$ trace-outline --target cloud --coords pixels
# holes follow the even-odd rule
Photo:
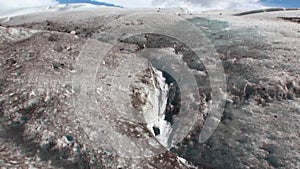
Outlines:
[[[180,6],[182,7],[186,7],[193,10],[197,10],[214,9],[247,9],[260,8],[264,7],[260,2],[260,0],[153,0],[152,3],[153,6],[164,7],[176,7]]]
[[[130,8],[143,7],[160,7],[164,8],[169,7],[184,7],[188,8],[192,10],[198,10],[219,9],[253,9],[266,7],[261,4],[260,0],[125,0],[105,0],[108,2]],[[98,0],[96,1],[100,1],[102,0]]]
[[[45,6],[57,4],[57,1],[55,0],[0,0],[0,13],[3,13],[11,11],[17,9],[32,7]]]

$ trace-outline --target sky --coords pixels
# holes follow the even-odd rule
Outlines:
[[[157,7],[185,7],[191,10],[198,10],[221,9],[240,9],[244,10],[249,9],[255,9],[267,7],[279,7],[300,8],[300,0],[0,0],[0,13],[8,12],[16,9],[32,7],[53,5],[61,3],[61,4],[68,3],[85,3],[89,2],[95,4],[112,6],[113,4],[127,8]],[[95,2],[97,1],[102,3]]]
[[[273,6],[277,6],[289,8],[300,8],[300,0],[263,0],[262,2],[268,5]]]

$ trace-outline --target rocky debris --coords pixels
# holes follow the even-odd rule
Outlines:
[[[300,23],[300,17],[278,17],[281,19],[292,22]]]
[[[25,161],[6,167],[18,167],[27,168],[29,164],[26,159],[38,159],[33,166],[40,168],[59,168],[63,167],[80,168],[87,168],[89,164],[87,156],[82,150],[82,144],[80,145],[77,140],[83,137],[76,135],[76,128],[72,126],[72,119],[68,119],[70,108],[66,101],[72,94],[70,86],[70,66],[74,63],[85,40],[76,39],[66,34],[62,34],[50,32],[38,32],[33,34],[25,39],[16,39],[12,40],[8,39],[1,41],[1,51],[2,55],[7,57],[1,57],[1,78],[6,79],[3,89],[1,86],[1,106],[3,113],[1,116],[1,128],[3,128],[5,134],[2,139],[10,143],[8,147],[4,144],[4,148],[14,148],[10,146],[15,146],[21,152],[29,152],[19,157],[24,156]],[[53,50],[53,46],[57,43],[63,46],[72,46],[74,50],[58,53]],[[62,144],[60,140],[67,134],[67,132],[71,133],[72,137],[76,138],[75,142],[66,143]],[[53,36],[58,38],[54,41],[48,38]],[[0,158],[10,158],[8,153]],[[64,68],[60,68],[62,64],[66,64]],[[51,78],[58,79],[52,81]],[[49,167],[44,167],[46,163]],[[73,149],[79,150],[74,152]],[[62,131],[63,127],[66,131]],[[3,163],[4,167],[7,163]]]
[[[282,17],[297,22],[298,11],[264,13],[240,17],[224,12],[187,15],[180,14],[202,30],[220,55],[227,78],[227,101],[221,122],[214,134],[207,142],[200,144],[198,138],[203,126],[203,121],[199,121],[181,143],[168,150],[161,144],[155,136],[157,129],[149,128],[141,112],[151,112],[156,98],[154,92],[157,87],[152,65],[147,59],[138,56],[143,49],[156,48],[166,50],[182,60],[193,74],[198,85],[201,98],[199,114],[205,119],[211,99],[210,81],[205,66],[188,46],[177,40],[163,35],[147,33],[120,40],[112,49],[111,43],[115,37],[108,33],[110,28],[104,26],[109,22],[136,11],[116,9],[110,12],[104,11],[82,11],[33,14],[29,16],[21,16],[1,21],[0,36],[0,157],[1,167],[14,168],[151,168],[190,168],[177,158],[178,155],[199,168],[260,168],[299,168],[300,155],[299,138],[299,104],[300,90],[299,71],[299,29],[297,24],[277,18]],[[172,123],[178,112],[182,103],[180,90],[176,81],[164,71],[166,81],[170,86],[166,111],[166,120]],[[148,22],[142,20],[130,22],[128,26],[143,27]],[[104,58],[99,57],[106,53]]]
[[[226,16],[219,20],[217,14],[207,15],[207,18],[194,18],[190,20],[204,30],[205,33],[220,54],[227,77],[228,91],[228,98],[224,113],[218,128],[212,137],[205,144],[200,144],[195,140],[186,139],[182,144],[172,151],[185,155],[181,156],[191,161],[196,165],[205,166],[209,168],[222,168],[226,166],[230,168],[299,168],[299,147],[295,144],[299,144],[299,133],[296,128],[298,128],[299,114],[299,97],[296,87],[299,86],[299,47],[293,43],[298,43],[299,39],[297,32],[297,24],[292,23],[285,27],[292,28],[284,33],[286,29],[282,27],[275,27],[271,30],[264,25],[259,24],[255,17],[249,16],[253,24],[244,24],[246,20],[233,20]],[[289,16],[298,15],[298,12],[290,13],[279,12],[270,14],[260,14],[258,18],[268,24],[281,25],[287,24],[276,19],[276,15],[280,16],[283,15]],[[281,32],[280,35],[275,32]],[[294,86],[292,90],[290,86]]]
[[[157,168],[154,166],[173,166],[179,168],[186,168],[177,159],[176,155],[173,154],[161,147],[160,151],[169,155],[158,164],[152,161],[157,157],[132,159],[121,157],[113,152],[109,152],[88,137],[79,120],[75,113],[77,111],[73,104],[74,94],[72,77],[77,70],[75,65],[81,50],[86,41],[84,38],[78,38],[68,33],[62,33],[54,31],[38,31],[23,39],[23,37],[12,39],[4,37],[0,47],[1,54],[6,57],[1,57],[1,111],[1,128],[3,136],[1,134],[1,140],[12,144],[2,144],[1,150],[13,149],[20,149],[21,152],[26,150],[28,153],[19,155],[15,162],[10,163],[7,159],[13,158],[13,152],[9,152],[0,157],[3,162],[3,167],[30,167],[33,162],[35,167],[41,168],[132,168],[148,166],[148,168]],[[98,72],[100,76],[104,73],[105,77],[112,73],[112,70],[119,68],[121,60],[125,61],[126,52],[129,58],[131,63],[130,68],[121,68],[115,72],[118,77],[118,73],[126,73],[124,79],[128,79],[126,72],[131,70],[133,79],[136,73],[142,69],[149,70],[150,65],[145,59],[140,60],[128,54],[135,47],[129,46],[121,49],[117,48],[115,52],[103,59],[103,63],[108,68],[108,72],[102,71]],[[155,141],[154,137],[145,124],[141,124],[139,120],[131,122],[125,119],[121,119],[119,115],[113,116],[109,117],[111,125],[116,127],[116,131],[122,136],[137,138],[144,137]],[[147,71],[136,77],[137,82],[146,83],[149,71]],[[98,87],[105,87],[117,88],[116,83],[110,83],[109,79],[102,79],[106,85]],[[99,88],[100,94],[98,100],[106,96]],[[115,96],[117,97],[121,95],[108,93],[107,97]],[[130,144],[124,142],[124,148],[128,149]],[[112,102],[103,103],[103,108]],[[27,144],[34,148],[26,149]],[[111,111],[114,107],[105,107]],[[123,96],[126,98],[130,96],[129,93]],[[112,89],[115,93],[121,91]],[[103,50],[98,45],[98,50]],[[10,29],[21,29],[19,27]],[[30,29],[23,30],[30,32]],[[119,81],[119,77],[114,79]],[[134,101],[135,96],[132,96]]]

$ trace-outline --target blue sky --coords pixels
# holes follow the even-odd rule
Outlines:
[[[267,5],[268,6],[277,6],[289,8],[300,8],[300,0],[263,0],[262,3]]]

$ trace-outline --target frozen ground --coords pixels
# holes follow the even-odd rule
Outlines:
[[[183,9],[139,9],[131,10],[114,8],[81,5],[64,6],[17,11],[0,19],[0,167],[13,168],[150,168],[190,168],[191,164],[201,168],[281,168],[300,168],[299,126],[300,118],[300,66],[299,45],[300,33],[299,20],[300,14],[299,10],[270,12],[239,16],[234,16],[238,11],[210,11],[192,14]],[[164,16],[159,20],[135,19],[124,22],[111,22],[137,12],[154,12],[165,16],[185,18],[201,30],[219,55],[226,75],[227,91],[226,105],[218,127],[210,139],[200,144],[198,139],[208,113],[214,103],[212,93],[214,86],[209,79],[209,69],[188,47],[172,37],[154,34],[138,34],[124,40],[119,39],[119,35],[126,36],[130,31],[123,32],[113,28],[129,27],[133,30],[150,28],[149,23],[163,23]],[[185,65],[193,76],[198,87],[198,92],[190,94],[191,89],[180,88],[181,83],[164,74],[166,81],[156,69],[166,66],[174,70],[173,78],[186,73],[181,71]],[[179,140],[176,134],[183,125],[192,125],[191,129],[179,143],[171,148],[165,145],[166,137],[160,137],[164,134],[169,137],[168,141],[172,143]],[[187,118],[179,110],[183,107],[190,112],[195,112],[195,107],[199,107],[194,115],[197,119]],[[168,122],[158,123],[157,119],[162,119],[161,109],[166,109],[165,114]],[[23,16],[9,17],[38,10],[44,12]],[[152,124],[159,125],[160,135],[155,136]],[[164,130],[162,126],[167,128],[171,123],[173,131]],[[183,62],[182,66],[176,67],[175,61]],[[178,37],[190,36],[182,31]],[[152,55],[161,54],[158,60]],[[164,99],[168,90],[168,102]],[[167,90],[165,82],[169,84]]]

